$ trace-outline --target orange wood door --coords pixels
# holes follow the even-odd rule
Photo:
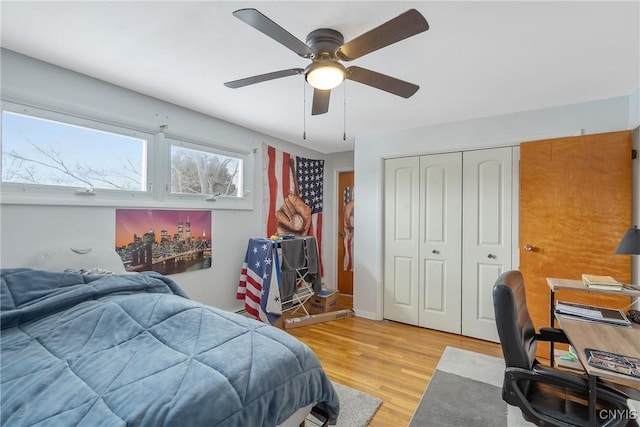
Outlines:
[[[630,257],[613,254],[625,231],[631,224],[632,163],[631,156],[631,131],[618,132],[522,143],[520,149],[520,220],[519,253],[520,269],[525,277],[527,305],[535,327],[548,326],[550,321],[550,293],[546,281],[546,277],[580,279],[582,273],[612,276],[629,284],[631,271]],[[626,307],[630,302],[629,298],[582,292],[558,291],[555,300],[567,300],[621,308]],[[548,358],[549,354],[548,344],[540,343],[538,356]],[[531,246],[532,250],[526,250],[525,245]]]
[[[338,198],[337,202],[338,206],[338,228],[339,232],[337,241],[338,245],[337,258],[337,271],[338,291],[343,294],[353,295],[353,241],[354,225],[353,221],[354,215],[354,172],[340,172],[338,178]]]

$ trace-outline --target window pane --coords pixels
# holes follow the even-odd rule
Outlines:
[[[2,116],[2,182],[81,187],[135,191],[146,191],[146,140],[129,136],[3,111]]]
[[[231,157],[207,151],[186,148],[181,146],[171,145],[171,193],[218,195],[241,197],[242,191],[242,159]]]

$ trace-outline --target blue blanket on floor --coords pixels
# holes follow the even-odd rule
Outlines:
[[[0,289],[1,352],[0,379],[2,426],[77,426],[276,426],[300,408],[314,403],[328,414],[334,423],[340,410],[337,395],[317,358],[307,346],[283,331],[237,314],[223,311],[190,300],[173,280],[155,273],[96,276],[22,269],[2,269]]]

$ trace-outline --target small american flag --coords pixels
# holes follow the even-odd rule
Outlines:
[[[346,186],[344,189],[343,200],[343,206],[346,206],[352,199],[352,189],[350,186]]]
[[[271,324],[278,319],[282,312],[278,283],[276,263],[278,262],[277,255],[272,240],[257,238],[250,239],[243,264],[237,291],[236,299],[245,300],[245,309],[248,314],[263,322]]]

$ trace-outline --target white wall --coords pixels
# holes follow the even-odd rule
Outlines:
[[[252,210],[212,210],[213,268],[170,276],[193,298],[204,303],[231,310],[242,307],[235,294],[248,238],[264,235],[263,183],[261,158],[263,142],[300,156],[325,160],[325,194],[324,225],[327,237],[335,221],[334,206],[335,168],[353,167],[353,152],[330,156],[280,140],[171,104],[9,51],[1,50],[1,89],[3,98],[50,108],[63,112],[153,132],[161,125],[168,124],[170,133],[200,141],[208,141],[247,151],[256,149],[254,182],[250,184],[254,201]],[[115,209],[119,206],[67,206],[7,204],[3,202],[0,206],[0,266],[5,267],[25,266],[41,248],[60,246],[88,246],[97,242],[115,247]],[[333,257],[335,242],[323,239],[323,255],[325,266],[325,281],[330,288],[335,282],[335,269]],[[171,204],[167,202],[161,206],[171,208]]]
[[[640,227],[640,126],[637,124],[633,131],[633,148],[638,153],[637,157],[633,162],[632,175],[633,173],[633,187],[632,202],[634,206],[632,220],[632,225]],[[640,284],[640,256],[632,256],[632,279],[633,283]],[[636,298],[636,309],[640,310],[640,298]]]
[[[633,136],[633,147],[639,155],[633,162],[633,194],[632,201],[634,208],[634,212],[632,220],[632,224],[640,227],[640,88],[630,95],[629,107],[629,129],[634,129]],[[640,256],[636,256],[632,258],[632,276],[634,284],[640,283]],[[636,301],[635,309],[640,309],[640,297]]]
[[[629,100],[629,129],[634,129],[640,126],[640,88],[634,92],[630,95]]]
[[[356,315],[381,320],[383,311],[383,257],[384,241],[383,192],[384,158],[512,145],[522,142],[555,137],[597,133],[629,129],[632,97],[619,97],[585,103],[437,125],[372,136],[357,138],[355,142],[355,186],[358,192],[358,202],[354,217],[359,230],[367,230],[354,235],[354,250],[357,255],[354,261],[354,308]]]

